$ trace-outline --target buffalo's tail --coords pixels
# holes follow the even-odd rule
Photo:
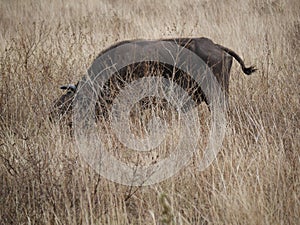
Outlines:
[[[219,45],[218,45],[220,48],[229,54],[236,59],[241,66],[244,73],[248,75],[249,75],[256,71],[257,69],[256,70],[255,66],[246,67],[243,60],[241,59],[239,55],[232,50],[223,46]]]

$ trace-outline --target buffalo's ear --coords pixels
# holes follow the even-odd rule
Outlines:
[[[69,90],[73,92],[75,92],[77,88],[77,85],[71,84],[67,84],[69,85],[64,85],[60,87],[60,89],[65,90]]]

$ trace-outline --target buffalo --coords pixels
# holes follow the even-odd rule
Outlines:
[[[255,66],[246,67],[240,56],[232,50],[223,46],[216,44],[210,39],[202,37],[203,38],[178,38],[170,39],[148,40],[130,40],[119,42],[100,53],[95,60],[95,61],[104,54],[118,47],[126,45],[131,47],[133,51],[141,46],[150,48],[155,47],[160,43],[165,42],[174,43],[187,49],[195,54],[202,59],[205,64],[209,67],[225,94],[227,100],[229,89],[229,82],[230,72],[232,65],[233,58],[239,63],[245,75],[249,75],[256,71]],[[120,90],[126,83],[133,79],[133,77],[137,78],[144,75],[146,71],[159,69],[165,78],[172,78],[188,92],[196,103],[199,104],[204,101],[209,105],[209,102],[198,84],[187,76],[183,71],[175,70],[172,66],[162,63],[144,62],[144,63],[133,64],[120,70],[104,85],[102,90],[99,94],[99,100],[95,105],[96,115],[104,115],[107,111],[108,106],[112,103],[114,96],[112,89],[116,89]],[[60,88],[67,91],[56,100],[50,114],[50,119],[63,117],[70,114],[74,97],[77,92],[79,82],[75,85],[65,85]],[[128,71],[132,72],[129,80]],[[137,75],[132,76],[133,73]]]

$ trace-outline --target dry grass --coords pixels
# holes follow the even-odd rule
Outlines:
[[[2,0],[0,4],[0,49],[1,53],[0,82],[0,224],[298,224],[300,216],[300,124],[299,97],[300,5],[298,0],[283,1],[279,0],[173,1],[95,1],[63,1],[53,0],[37,2],[32,0],[14,1]],[[231,75],[229,122],[222,150],[217,159],[206,171],[200,173],[192,163],[173,178],[153,186],[135,188],[124,186],[108,181],[97,174],[82,161],[75,150],[68,131],[52,124],[46,118],[52,101],[61,94],[58,86],[79,80],[96,55],[104,48],[123,39],[175,37],[187,37],[206,36],[223,45],[233,49],[243,56],[247,64],[254,63],[260,70],[249,78],[243,75],[235,62]]]

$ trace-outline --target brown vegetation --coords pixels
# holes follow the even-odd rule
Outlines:
[[[18,1],[5,1],[0,2],[0,139],[0,224],[297,224],[300,217],[300,122],[299,97],[300,5],[298,0],[281,1],[237,0],[216,1],[100,1],[62,1],[54,0],[37,2],[32,0]],[[55,98],[61,94],[60,85],[74,82],[80,79],[89,65],[99,52],[117,41],[140,38],[197,37],[206,36],[218,43],[235,50],[249,64],[256,64],[259,71],[249,77],[243,75],[237,63],[234,63],[231,73],[228,124],[222,149],[217,158],[209,168],[202,173],[197,170],[197,158],[177,175],[161,183],[146,187],[129,187],[111,182],[100,176],[82,160],[74,148],[72,137],[67,129],[48,122],[49,107]]]

